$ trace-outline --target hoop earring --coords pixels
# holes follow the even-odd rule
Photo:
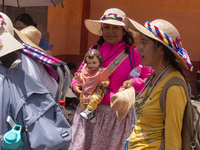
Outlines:
[[[99,32],[102,36],[103,31],[101,30],[103,29],[99,30]]]

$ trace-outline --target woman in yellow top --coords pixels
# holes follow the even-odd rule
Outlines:
[[[177,85],[173,85],[168,88],[166,99],[166,113],[165,124],[163,124],[163,114],[162,110],[160,106],[160,97],[161,91],[164,85],[170,78],[174,77],[178,77],[185,80],[184,76],[181,69],[178,65],[178,62],[191,71],[193,68],[186,50],[182,46],[180,40],[180,36],[178,31],[172,24],[167,21],[161,19],[157,19],[151,22],[146,22],[144,26],[128,18],[126,20],[126,24],[131,30],[136,31],[140,33],[140,44],[137,48],[141,57],[142,65],[145,66],[152,66],[154,73],[151,79],[144,92],[140,92],[134,103],[136,114],[136,118],[135,125],[131,134],[126,144],[126,149],[133,150],[159,150],[160,148],[162,137],[162,130],[165,129],[164,136],[164,144],[166,150],[181,150],[181,134],[184,111],[186,105],[187,99],[184,90],[181,86]]]

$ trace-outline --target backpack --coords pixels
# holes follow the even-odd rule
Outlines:
[[[166,113],[165,108],[167,91],[170,86],[175,85],[181,85],[184,90],[187,97],[187,102],[184,114],[183,120],[183,124],[181,133],[182,141],[182,146],[181,150],[200,150],[200,125],[199,121],[200,113],[200,102],[191,100],[190,98],[188,89],[186,84],[185,81],[178,77],[173,77],[166,82],[161,92],[160,99],[160,105],[163,112],[163,122],[164,124]],[[163,138],[161,144],[161,149],[164,149],[164,145]],[[163,133],[162,138],[164,135],[164,130],[163,128]]]
[[[3,117],[6,122],[3,122],[5,131],[9,131],[12,127],[14,122],[15,123],[22,126],[24,130],[21,135],[25,150],[68,150],[71,140],[71,129],[70,125],[65,118],[62,113],[60,106],[56,103],[54,99],[47,89],[38,81],[33,78],[27,74],[21,69],[21,65],[19,68],[14,68],[9,71],[4,66],[0,65],[0,74],[4,76],[3,87],[3,98],[2,103],[6,105],[5,110],[3,110]],[[8,118],[13,118],[6,121],[6,120]]]

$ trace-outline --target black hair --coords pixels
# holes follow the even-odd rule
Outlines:
[[[161,46],[163,47],[164,55],[164,59],[165,61],[169,61],[174,67],[174,68],[180,72],[185,79],[186,79],[184,74],[183,73],[182,68],[181,68],[176,60],[176,57],[170,49],[169,51],[169,48],[165,46],[165,45],[158,41],[157,40],[157,45],[158,47]],[[154,41],[156,42],[155,39]]]
[[[10,68],[10,67],[12,64],[18,57],[15,51],[13,52],[12,52],[8,54],[1,57],[0,56],[0,61],[1,61],[4,67],[9,68]]]
[[[127,32],[122,26],[123,34],[124,32],[123,41],[125,41],[126,45],[127,45],[125,49],[125,53],[129,54],[130,53],[129,50],[129,46],[133,44],[134,44],[134,39],[132,35],[132,32]],[[103,44],[105,40],[104,41],[103,36],[100,36],[99,40],[98,40],[96,45],[93,46],[94,49],[98,49],[98,45],[99,46]],[[101,30],[102,32],[102,29]]]
[[[20,15],[15,19],[15,23],[17,21],[21,21],[23,23],[28,26],[33,25],[31,26],[37,27],[37,25],[33,20],[33,19],[29,14],[25,13],[24,13]]]
[[[72,62],[68,63],[67,66],[68,66],[70,70],[75,69],[76,69],[76,65]]]

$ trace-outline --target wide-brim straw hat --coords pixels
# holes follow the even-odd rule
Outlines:
[[[103,15],[100,19],[101,20],[96,20],[86,19],[85,21],[85,25],[89,32],[90,32],[96,35],[100,36],[103,34],[100,32],[102,28],[102,24],[109,24],[118,26],[122,26],[128,31],[127,27],[126,29],[126,23],[125,25],[124,21],[126,17],[126,14],[121,10],[117,8],[110,8],[105,11]],[[136,36],[136,32],[134,33],[133,31],[133,35],[134,37]]]
[[[33,26],[29,26],[25,28],[19,31],[24,35],[35,44],[38,45],[39,45],[40,41],[42,37],[42,33],[35,27]]]
[[[37,41],[36,39],[35,41],[36,35],[33,39],[32,37],[34,36],[30,36],[31,33],[26,33],[29,31],[30,32],[31,31],[32,33],[33,30],[32,31],[29,29],[33,28],[31,27],[27,26],[29,27],[24,28],[22,32],[22,30],[20,31],[14,28],[14,30],[20,40],[25,43],[29,45],[45,52],[42,48],[37,45],[37,42],[39,44]],[[40,41],[41,37],[40,36],[36,37],[39,38]],[[32,40],[34,41],[31,41]]]
[[[125,20],[126,25],[128,26],[130,31],[141,33],[155,40],[160,42],[170,49],[176,57],[177,62],[183,65],[183,66],[191,71],[193,70],[193,67],[189,57],[186,50],[182,47],[182,43],[180,41],[180,35],[177,29],[169,22],[165,20],[161,19],[157,19],[151,22],[146,22],[144,25],[144,26],[133,20],[127,17]],[[177,48],[174,48],[173,44],[171,44],[174,42],[176,44]]]
[[[132,87],[123,90],[120,88],[118,92],[114,94],[111,98],[111,102],[110,105],[112,109],[116,111],[116,115],[119,121],[120,121],[127,115],[131,108],[132,106],[133,108],[133,103],[135,99],[135,90],[133,86],[130,86]]]
[[[1,12],[0,13],[0,39],[1,43],[0,50],[0,57],[4,56],[10,53],[20,49],[24,48],[24,46],[14,38],[14,33],[12,21],[10,19],[7,15]]]

